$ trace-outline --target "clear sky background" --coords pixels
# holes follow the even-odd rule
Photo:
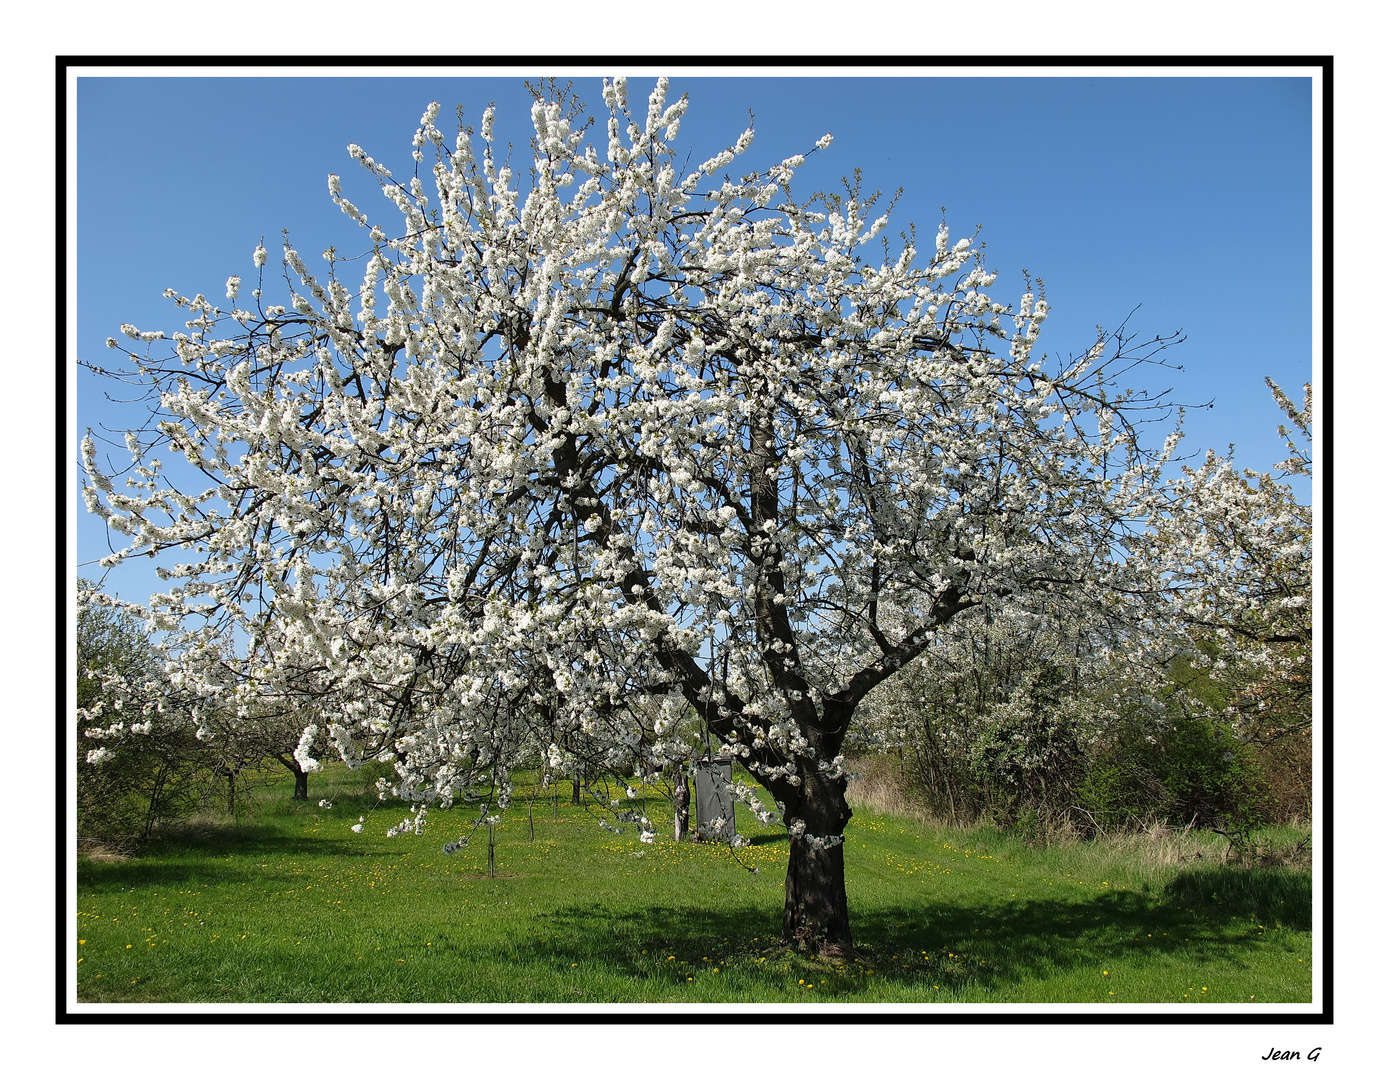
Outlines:
[[[802,197],[859,169],[868,190],[904,191],[892,217],[894,231],[914,223],[928,249],[943,213],[955,238],[978,233],[999,276],[992,295],[1014,303],[1024,290],[1023,270],[1042,279],[1053,311],[1041,338],[1046,351],[1070,356],[1090,346],[1097,323],[1112,330],[1125,320],[1139,339],[1182,331],[1187,341],[1164,356],[1182,371],[1140,367],[1127,380],[1200,408],[1187,413],[1187,454],[1235,444],[1240,464],[1266,470],[1285,455],[1276,430],[1282,418],[1262,380],[1273,376],[1296,401],[1313,371],[1313,87],[1311,78],[1239,73],[1140,76],[1081,70],[1041,76],[848,75],[829,67],[803,74],[715,75],[691,68],[672,73],[671,98],[687,91],[692,103],[678,137],[693,166],[734,141],[753,115],[757,135],[742,167],[763,167],[809,149],[828,130],[835,143],[809,158],[792,191]],[[530,100],[522,80],[557,73],[543,68],[496,77],[431,75],[296,76],[290,68],[250,77],[129,75],[78,78],[76,86],[76,354],[99,365],[120,359],[103,345],[126,321],[146,330],[182,331],[185,314],[161,296],[165,288],[221,298],[229,274],[252,278],[251,253],[263,236],[274,268],[283,228],[309,261],[332,243],[346,254],[368,249],[364,233],[329,200],[325,177],[339,173],[347,196],[377,221],[399,218],[345,147],[355,142],[401,177],[411,173],[411,140],[425,105],[437,99],[445,129],[457,104],[473,124],[490,101],[498,106],[498,131],[515,143],[518,166],[526,163]],[[144,412],[106,400],[121,389],[80,371],[76,378],[77,430],[139,427]],[[94,576],[108,542],[100,519],[78,510],[78,572]],[[128,599],[144,599],[158,584],[145,560],[110,575],[108,586]],[[599,77],[563,71],[598,114],[597,137],[605,142]],[[641,102],[654,81],[633,71],[628,92]],[[112,463],[129,460],[117,439]],[[268,275],[267,303],[280,300]]]

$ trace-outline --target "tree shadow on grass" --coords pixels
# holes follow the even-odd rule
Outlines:
[[[866,908],[852,912],[859,970],[873,969],[875,993],[891,995],[896,987],[913,1000],[925,989],[1002,991],[1030,980],[1047,980],[1114,967],[1127,960],[1178,967],[1212,964],[1250,967],[1261,927],[1256,921],[1273,903],[1282,917],[1275,922],[1295,931],[1310,929],[1310,901],[1290,903],[1294,896],[1309,897],[1306,875],[1291,874],[1258,890],[1246,884],[1243,907],[1209,890],[1224,883],[1228,894],[1237,879],[1198,873],[1180,877],[1160,893],[1108,892],[1088,899],[1007,901],[981,906],[939,903]],[[565,969],[574,964],[597,964],[618,976],[675,990],[683,984],[690,968],[721,966],[726,971],[764,962],[769,954],[795,974],[825,978],[830,962],[796,956],[779,947],[780,912],[759,906],[705,908],[691,904],[612,910],[573,905],[544,913],[545,938],[515,946],[516,959]],[[664,968],[652,958],[679,960]]]
[[[381,858],[387,855],[354,839],[343,840],[287,836],[275,826],[233,825],[204,829],[177,830],[145,843],[135,857],[119,860],[78,860],[78,888],[85,891],[106,891],[155,886],[164,887],[245,878],[247,871],[244,863],[228,862],[229,857],[266,860],[301,859]],[[257,877],[271,882],[290,875],[275,875],[267,868],[257,867]]]
[[[1228,964],[1244,968],[1259,927],[1240,923],[1228,915],[1182,908],[1168,896],[1147,897],[1124,892],[1081,901],[1036,900],[1014,901],[983,907],[880,908],[862,914],[856,931],[882,966],[916,982],[921,975],[933,983],[958,987],[968,983],[988,989],[1004,988],[1028,980],[1050,980],[1071,972],[1109,969],[1130,960],[1146,964],[1169,962],[1185,965]]]
[[[1203,910],[1243,916],[1260,924],[1285,926],[1300,931],[1310,931],[1312,923],[1311,877],[1308,869],[1281,867],[1243,868],[1219,864],[1181,872],[1167,884],[1164,894],[1171,903],[1193,911]]]

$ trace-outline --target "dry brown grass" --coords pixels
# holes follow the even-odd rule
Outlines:
[[[1311,864],[1311,836],[1291,842],[1241,837],[1209,830],[1194,830],[1191,825],[1173,826],[1163,820],[1153,820],[1140,827],[1087,839],[1059,830],[1048,836],[1046,847],[1068,849],[1104,864],[1112,863],[1156,869],[1198,865],[1304,869]]]
[[[1152,866],[1173,866],[1188,860],[1209,858],[1218,861],[1222,859],[1227,845],[1217,836],[1207,833],[1196,833],[1188,826],[1175,828],[1163,820],[1153,820],[1142,827],[1103,837],[1098,842],[1115,856]]]
[[[111,841],[79,837],[77,841],[77,853],[80,858],[98,862],[118,862],[127,860],[132,856],[129,845],[120,841]]]
[[[1238,844],[1232,836],[1157,819],[1111,834],[1082,828],[1076,820],[1063,814],[1038,817],[1030,833],[1017,835],[1029,845],[1067,851],[1100,864],[1114,862],[1158,868],[1197,864],[1299,867],[1310,864],[1310,836],[1304,841],[1278,845],[1248,841]],[[874,754],[848,762],[853,777],[845,794],[852,808],[875,813],[889,814],[935,828],[966,828],[984,823],[950,822],[928,812],[913,796],[894,757]]]
[[[925,819],[919,807],[912,798],[895,759],[884,755],[874,754],[866,757],[852,760],[847,765],[854,778],[849,782],[846,798],[850,805],[875,812],[919,819]]]

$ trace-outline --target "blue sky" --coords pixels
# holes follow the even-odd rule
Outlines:
[[[1186,342],[1166,356],[1185,370],[1139,369],[1131,381],[1188,403],[1214,406],[1187,414],[1187,452],[1234,443],[1241,464],[1265,470],[1282,456],[1276,429],[1281,418],[1262,382],[1269,374],[1296,398],[1313,373],[1313,87],[1308,77],[1112,77],[1093,71],[1038,77],[840,76],[827,69],[811,76],[672,76],[672,95],[688,91],[692,104],[679,136],[695,165],[734,140],[754,114],[757,137],[743,161],[757,168],[808,150],[828,130],[835,144],[807,161],[793,192],[829,188],[858,167],[867,189],[905,190],[893,214],[894,230],[914,222],[928,244],[944,211],[955,237],[979,233],[998,276],[995,298],[1016,301],[1026,271],[1044,280],[1052,314],[1042,338],[1046,351],[1069,355],[1089,346],[1097,323],[1113,330],[1124,318],[1140,337],[1184,331]],[[520,71],[505,77],[79,77],[76,84],[76,354],[101,365],[112,357],[103,344],[126,321],[147,329],[182,330],[182,314],[160,295],[165,288],[220,297],[229,274],[251,275],[251,252],[263,236],[273,256],[283,228],[306,256],[336,243],[344,252],[362,248],[362,233],[329,201],[325,177],[339,173],[347,196],[373,216],[393,213],[344,148],[353,141],[400,175],[410,172],[410,141],[424,106],[438,99],[446,120],[457,103],[473,123],[489,101],[498,104],[498,127],[524,155],[530,101]],[[138,426],[142,413],[104,400],[112,387],[76,374],[76,429]],[[78,510],[78,572],[108,549],[100,521]],[[144,560],[110,579],[110,587],[131,600],[158,586]],[[597,77],[573,78],[584,99],[602,109]],[[641,98],[652,80],[632,75],[632,97]]]

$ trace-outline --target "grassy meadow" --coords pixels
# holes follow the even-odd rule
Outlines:
[[[841,961],[802,957],[778,946],[787,841],[783,833],[739,814],[746,849],[659,839],[644,845],[633,827],[617,834],[598,828],[599,808],[571,806],[568,787],[530,799],[524,788],[496,831],[491,869],[485,829],[453,855],[440,850],[476,815],[472,808],[432,813],[424,834],[385,837],[406,814],[399,804],[378,805],[359,775],[332,771],[312,778],[309,801],[294,803],[285,785],[261,789],[234,818],[193,822],[124,857],[95,848],[79,856],[75,937],[77,1001],[93,1003],[813,1003],[843,1005],[890,1003],[1107,1003],[1115,1006],[1304,1003],[1312,1000],[1311,878],[1306,859],[1242,867],[1226,862],[1223,837],[1156,833],[1127,839],[1033,847],[993,829],[958,830],[859,806],[846,834],[849,902],[859,956]],[[1284,828],[1258,837],[1268,849],[1291,850],[1305,834]],[[670,820],[670,804],[653,793],[645,812],[655,821]]]

